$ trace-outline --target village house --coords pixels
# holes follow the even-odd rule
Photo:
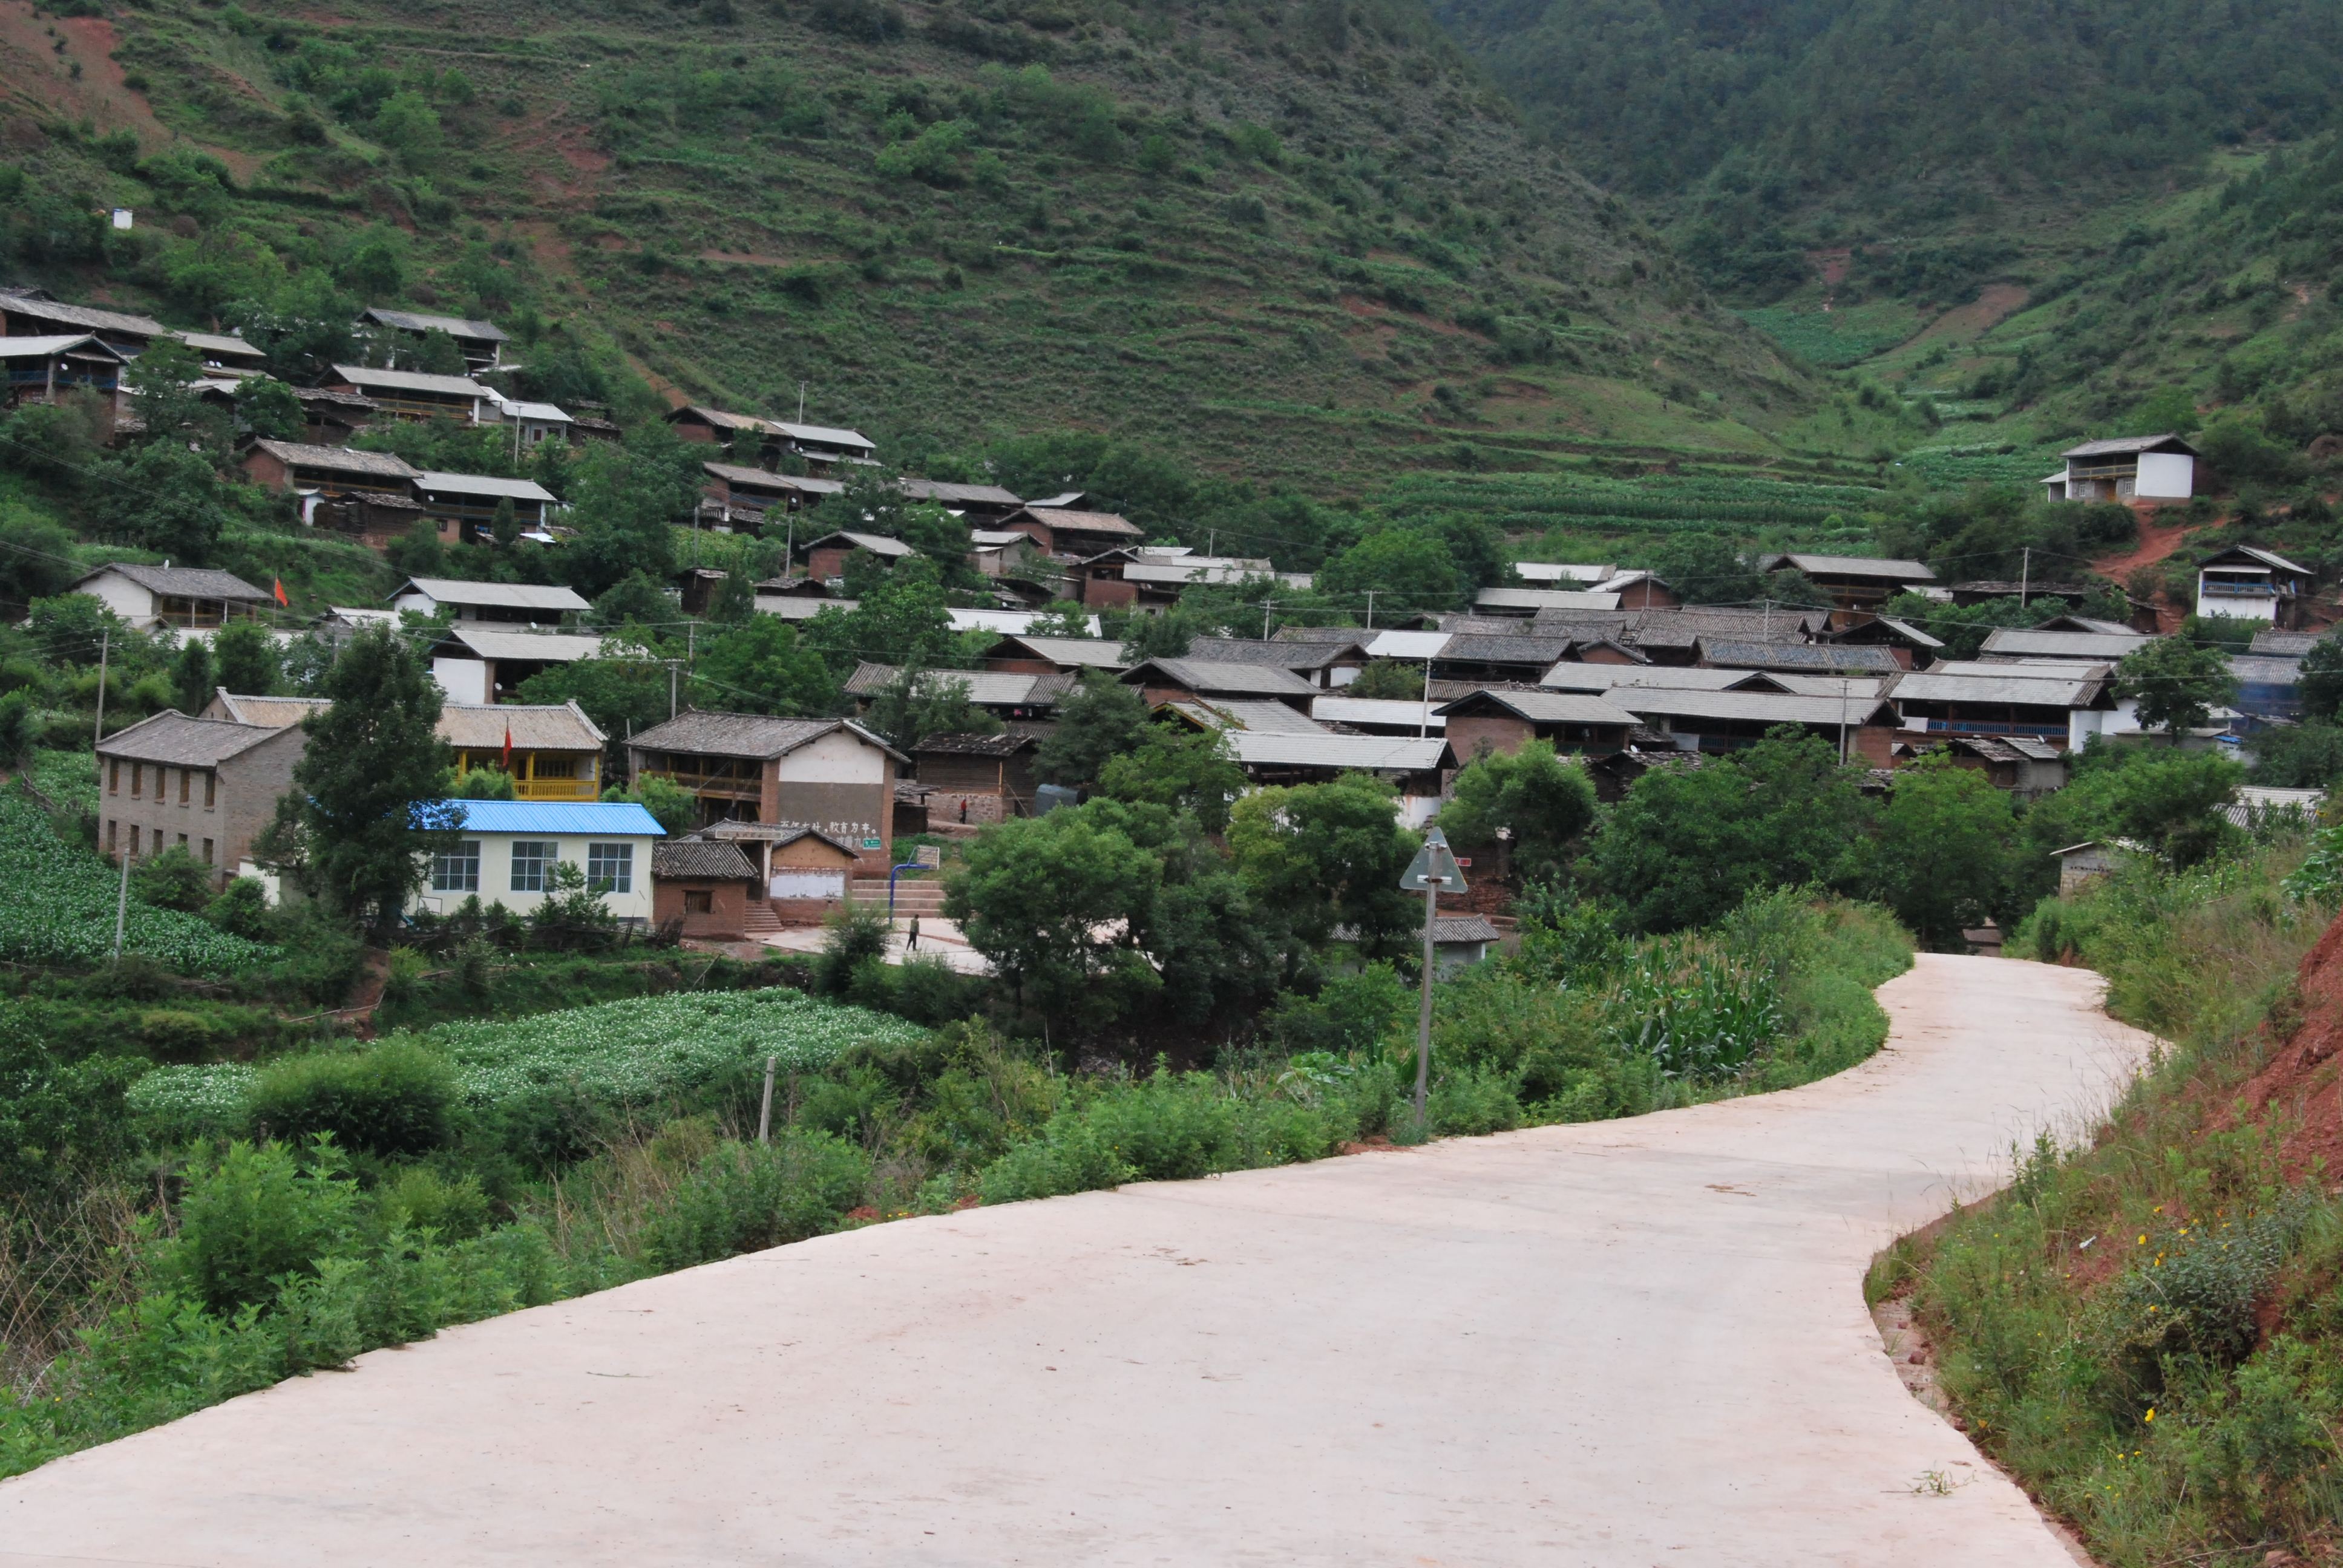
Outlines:
[[[1851,689],[1835,696],[1815,696],[1761,687],[1768,678],[1758,674],[1732,689],[1705,691],[1622,685],[1604,694],[1605,702],[1634,716],[1639,723],[1663,734],[1679,749],[1722,753],[1755,745],[1776,726],[1793,725],[1826,740],[1848,760],[1880,768],[1892,767],[1896,736],[1894,707],[1877,696],[1863,696]]]
[[[1118,674],[1131,667],[1122,653],[1122,644],[1111,640],[1041,636],[1022,633],[1005,637],[986,652],[985,662],[989,669],[1033,673],[1078,672],[1090,668]]]
[[[826,582],[841,579],[847,560],[860,550],[891,565],[919,553],[900,539],[883,535],[850,530],[839,530],[794,546],[792,562],[802,566],[809,579]]]
[[[1478,615],[1531,618],[1542,610],[1574,611],[1581,610],[1612,611],[1621,608],[1619,595],[1614,592],[1494,587],[1481,589],[1475,598],[1474,610]]]
[[[910,501],[938,506],[975,525],[992,525],[1018,511],[1024,503],[1011,492],[996,486],[933,480],[907,475],[898,481],[900,490]]]
[[[1895,675],[1904,668],[1888,648],[1838,643],[1784,644],[1703,637],[1698,645],[1697,667],[1788,672],[1837,677],[1879,677]]]
[[[2117,705],[2105,666],[2077,665],[2071,674],[2043,667],[1947,662],[1898,678],[1894,696],[1907,734],[1931,736],[1983,735],[2032,739],[2079,751],[2092,734],[2137,729],[2130,704]]]
[[[255,440],[244,454],[240,463],[248,480],[272,491],[293,494],[306,502],[314,498],[339,498],[368,491],[412,498],[421,473],[395,454],[263,438]],[[303,520],[309,520],[309,508],[304,505]]]
[[[591,606],[571,588],[549,585],[498,584],[458,579],[417,577],[409,578],[388,598],[393,608],[432,618],[451,610],[456,622],[508,626],[556,626],[565,615],[585,613]]]
[[[222,570],[116,562],[85,574],[75,582],[71,590],[96,598],[135,629],[146,630],[160,627],[177,631],[209,632],[232,620],[255,618],[276,603],[273,595]]]
[[[2113,665],[2155,638],[2123,628],[2112,630],[2087,630],[2001,628],[1990,631],[1980,647],[1980,661],[1990,663],[2016,661]]]
[[[477,372],[502,367],[504,346],[509,341],[508,335],[488,321],[370,307],[360,314],[360,323],[387,329],[418,347],[434,329],[447,335],[463,354],[468,371]]]
[[[919,680],[920,690],[926,691],[948,683],[963,687],[969,702],[1006,721],[1047,719],[1075,686],[1076,678],[1068,674],[938,669],[924,671]],[[862,660],[842,688],[866,711],[873,699],[902,678],[901,668]]]
[[[739,940],[749,937],[750,903],[762,910],[766,902],[758,867],[736,842],[697,835],[664,839],[652,849],[653,925],[691,940]]]
[[[424,471],[416,478],[416,489],[426,511],[435,518],[456,526],[459,537],[486,537],[502,501],[512,502],[516,520],[525,532],[541,535],[557,498],[540,485],[527,479]]]
[[[757,878],[746,907],[746,930],[751,939],[786,925],[820,923],[841,908],[860,875],[875,875],[856,839],[798,825],[772,825],[734,819],[711,823],[701,836],[737,846],[756,868]]]
[[[1501,940],[1501,933],[1488,917],[1478,914],[1435,915],[1432,922],[1434,976],[1445,980],[1486,960],[1490,949]]]
[[[608,738],[573,700],[558,705],[508,703],[487,705],[446,703],[436,729],[439,738],[453,749],[457,769],[500,770],[511,778],[516,799],[525,801],[594,801],[602,791],[602,762]]]
[[[429,857],[424,883],[409,907],[445,916],[476,897],[483,907],[499,903],[518,915],[533,913],[556,889],[554,867],[566,862],[580,868],[589,889],[600,892],[604,909],[623,926],[643,928],[651,920],[653,848],[666,832],[642,806],[629,802],[563,803],[460,799],[433,803],[452,817],[460,837],[452,848]]]
[[[970,529],[968,562],[980,576],[995,578],[1022,575],[1031,568],[1041,554],[1041,548],[1030,533],[1015,530],[979,528]]]
[[[304,420],[304,439],[308,445],[328,447],[343,447],[365,429],[382,410],[374,400],[357,393],[321,388],[295,387],[293,392],[301,408]]]
[[[2198,571],[2196,612],[2200,617],[2222,616],[2264,622],[2282,628],[2296,629],[2304,624],[2303,610],[2315,584],[2313,572],[2274,553],[2249,546],[2230,546],[2203,563]]]
[[[1431,662],[1433,678],[1444,680],[1536,683],[1553,666],[1568,657],[1575,645],[1571,638],[1548,636],[1460,634],[1449,636]]]
[[[1338,733],[1330,726],[1319,721],[1308,712],[1272,699],[1217,698],[1210,701],[1195,700],[1173,701],[1157,705],[1154,711],[1158,718],[1176,721],[1196,730],[1217,733],[1236,730],[1311,735]]]
[[[1829,634],[1828,641],[1843,646],[1884,648],[1901,669],[1926,668],[1940,656],[1945,645],[1942,640],[1902,619],[1875,615],[1853,627]]]
[[[1249,729],[1226,731],[1228,752],[1251,782],[1262,787],[1329,782],[1348,772],[1365,772],[1392,782],[1399,792],[1398,818],[1403,826],[1421,827],[1436,816],[1443,802],[1443,787],[1457,763],[1447,741],[1438,735],[1422,739],[1378,735],[1305,734]]]
[[[519,688],[530,678],[547,668],[605,656],[607,643],[603,634],[569,634],[460,621],[432,645],[432,677],[451,701],[474,705],[502,704],[518,695]]]
[[[126,360],[135,357],[158,338],[176,338],[185,343],[207,367],[251,374],[266,367],[266,355],[239,337],[169,328],[153,318],[112,309],[66,304],[44,290],[30,288],[0,289],[0,337],[44,337],[92,336]]]
[[[215,688],[214,695],[196,717],[208,720],[223,720],[258,728],[277,729],[301,724],[309,715],[327,709],[331,705],[327,699],[309,697],[234,694],[222,688]]]
[[[825,477],[841,464],[867,465],[876,461],[877,445],[856,431],[780,421],[697,406],[688,406],[670,411],[665,420],[681,440],[722,446],[741,457],[753,450],[756,467],[776,467],[785,457],[799,460],[815,477]]]
[[[0,370],[6,377],[5,408],[13,409],[28,403],[55,403],[68,393],[82,391],[100,399],[106,414],[105,434],[111,434],[115,420],[120,417],[117,397],[126,357],[91,334],[33,337],[0,336]]]
[[[1120,678],[1124,683],[1140,687],[1149,704],[1254,699],[1274,700],[1304,712],[1319,688],[1287,668],[1179,658],[1157,658],[1135,666]]]
[[[373,401],[383,415],[404,419],[453,418],[468,424],[481,423],[481,406],[490,398],[489,390],[468,378],[336,364],[325,384],[331,389],[362,395]]]
[[[2239,686],[2232,706],[2256,729],[2276,722],[2298,721],[2301,715],[2300,682],[2301,662],[2300,658],[2249,655],[2228,655],[2228,668]]]
[[[1670,584],[1649,570],[1636,569],[1620,573],[1593,585],[1592,591],[1614,595],[1621,609],[1649,609],[1675,608],[1682,602]]]
[[[1985,579],[1959,582],[1949,586],[1950,603],[1962,607],[2016,598],[2024,606],[2039,604],[2046,611],[2062,606],[2070,609],[2080,606],[2094,590],[2085,583],[2056,583],[2023,578],[2016,580]]]
[[[2050,852],[2059,864],[2058,896],[2063,899],[2073,897],[2095,881],[2111,874],[2145,851],[2142,846],[2127,839],[2085,841]]]
[[[692,710],[635,735],[628,746],[632,778],[662,777],[697,796],[703,823],[739,819],[771,827],[808,829],[850,846],[864,869],[882,876],[889,863],[896,770],[908,760],[882,739],[850,720],[788,719]]]
[[[549,440],[572,441],[577,423],[571,415],[553,403],[509,398],[488,387],[489,401],[483,412],[486,418],[513,427],[515,456],[533,449]]]
[[[910,749],[918,781],[927,792],[930,820],[989,825],[1033,813],[1038,781],[1032,768],[1040,736],[1030,727],[1016,727],[996,735],[941,734],[925,737]]]
[[[844,489],[842,481],[778,474],[761,468],[710,460],[700,465],[705,477],[700,510],[703,521],[723,529],[760,534]]]
[[[1458,760],[1467,763],[1489,752],[1513,754],[1532,739],[1545,740],[1564,753],[1602,754],[1624,749],[1629,730],[1639,722],[1635,716],[1599,696],[1549,690],[1484,689],[1443,705],[1435,711],[1444,721],[1444,736]]]
[[[1192,661],[1250,664],[1287,668],[1322,689],[1336,689],[1350,684],[1369,660],[1363,640],[1300,642],[1213,637],[1192,638],[1185,659]]]
[[[1072,560],[1086,560],[1122,548],[1140,544],[1145,532],[1119,515],[1053,507],[1038,507],[1028,505],[993,525],[1000,531],[1021,531],[1032,538],[1044,555]]]
[[[2068,781],[2070,768],[2069,753],[2047,741],[2019,735],[2001,736],[1956,736],[1942,747],[1954,765],[1982,772],[1994,786],[2021,801],[2031,801],[2061,789]]]
[[[1845,557],[1792,552],[1763,558],[1756,564],[1759,572],[1798,570],[1825,593],[1841,610],[1871,611],[1901,592],[1936,583],[1935,572],[1916,560]]]
[[[2110,502],[2186,501],[2197,492],[2198,454],[2177,435],[2166,434],[2086,442],[2062,453],[2063,468],[2041,480],[2047,500]]]
[[[292,787],[293,769],[307,744],[300,728],[264,726],[189,717],[168,709],[102,739],[96,747],[101,779],[99,845],[107,856],[143,859],[176,845],[212,870],[215,886],[239,873],[256,839],[274,819],[277,799]]]
[[[1425,700],[1360,699],[1336,695],[1316,697],[1312,703],[1309,715],[1321,725],[1342,732],[1407,737],[1434,737],[1445,735],[1446,721],[1438,709],[1440,705]]]

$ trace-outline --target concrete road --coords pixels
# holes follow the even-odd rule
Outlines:
[[[1880,1245],[1999,1180],[2013,1141],[2083,1126],[2137,1062],[2147,1040],[2097,1013],[2094,976],[2008,960],[1929,957],[1882,992],[1896,1020],[1890,1049],[1861,1069],[1805,1090],[1627,1121],[1534,1131],[880,1226],[725,1262],[478,1325],[245,1398],[0,1485],[0,1564],[539,1565],[1213,1563],[1572,1564],[1776,1568],[2071,1568],[2023,1496],[1900,1387],[1863,1306],[1860,1275]]]

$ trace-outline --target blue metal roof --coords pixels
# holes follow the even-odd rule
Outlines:
[[[642,805],[630,802],[548,802],[457,799],[439,803],[460,811],[462,830],[484,833],[542,834],[548,836],[665,836],[665,831]]]

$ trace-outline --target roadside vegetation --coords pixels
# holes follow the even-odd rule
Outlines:
[[[1923,1240],[1900,1243],[1874,1269],[1871,1294],[1906,1293],[1939,1350],[1943,1384],[1970,1434],[2047,1505],[2078,1527],[2098,1561],[2117,1568],[2188,1563],[2225,1567],[2332,1561],[2343,1502],[2343,1206],[2333,1195],[2338,1144],[2335,1042],[2343,1029],[2343,961],[2330,921],[2343,900],[2336,829],[2284,829],[2183,870],[2147,857],[2074,900],[2049,900],[2013,937],[2012,953],[2085,964],[2107,976],[2109,1010],[2169,1043],[2103,1126],[2083,1140],[2018,1150],[2013,1185]]]

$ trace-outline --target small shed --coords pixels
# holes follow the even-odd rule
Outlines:
[[[920,784],[925,788],[930,819],[974,824],[991,824],[1032,813],[1036,781],[1032,765],[1039,737],[1031,731],[1013,729],[1000,734],[939,734],[927,737],[910,749]]]
[[[709,838],[734,844],[754,861],[763,899],[782,923],[817,923],[845,901],[860,859],[855,844],[814,829],[739,821],[713,823],[706,831]]]
[[[1484,915],[1470,914],[1458,916],[1437,916],[1433,920],[1433,966],[1435,976],[1444,978],[1486,960],[1490,948],[1500,940],[1501,933]]]
[[[2089,840],[2051,851],[2059,865],[2058,895],[2063,898],[2073,896],[2092,882],[2116,871],[2140,853],[2142,847],[2129,840]]]
[[[760,899],[759,868],[736,843],[697,836],[657,844],[652,853],[653,923],[661,930],[677,929],[685,938],[738,940],[746,938],[749,904]]]

